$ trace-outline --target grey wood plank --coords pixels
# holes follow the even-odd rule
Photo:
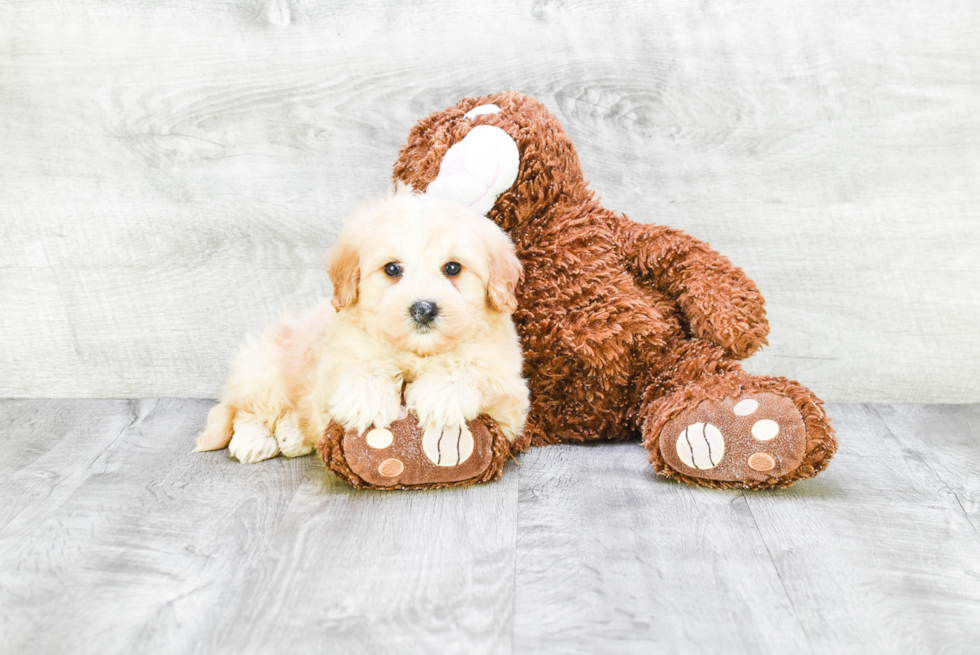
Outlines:
[[[512,649],[518,475],[511,465],[500,482],[466,488],[415,492],[356,491],[334,477],[316,460],[291,504],[267,552],[246,574],[249,584],[244,591],[225,598],[213,639],[198,646],[201,653],[321,653],[511,653]]]
[[[0,398],[0,447],[4,452],[4,457],[0,459],[0,483],[8,482],[15,473],[21,472],[35,464],[42,458],[58,461],[49,465],[57,475],[78,466],[77,460],[85,447],[91,447],[96,454],[106,445],[98,439],[104,435],[114,437],[132,421],[134,400],[108,400],[95,403],[81,399],[52,399],[30,400]]]
[[[976,408],[884,410],[898,427],[885,426],[874,406],[832,405],[843,447],[827,473],[786,490],[763,493],[711,491],[652,480],[639,446],[566,447],[530,452],[521,469],[515,646],[518,652],[586,653],[613,649],[617,652],[777,652],[860,653],[971,652],[980,636],[980,542],[970,519],[976,520],[976,470],[980,469]]]
[[[778,493],[745,496],[772,557],[772,562],[794,602],[809,640],[823,652],[864,653],[973,652],[980,636],[980,537],[951,488],[942,483],[948,459],[961,471],[980,471],[980,431],[964,419],[980,417],[978,407],[925,409],[917,412],[948,429],[937,432],[920,431],[929,421],[911,420],[915,414],[887,410],[891,416],[884,422],[877,406],[837,405],[831,408],[842,444],[841,453],[825,476]],[[976,498],[976,482],[963,478],[962,490]]]
[[[94,422],[84,427],[89,440],[86,453],[97,452],[97,457],[61,455],[42,458],[13,474],[14,484],[5,483],[4,504],[27,508],[0,531],[0,628],[6,650],[19,653],[137,653],[190,652],[214,632],[219,598],[244,586],[244,566],[263,551],[303,477],[310,460],[275,460],[261,467],[246,467],[228,459],[225,453],[191,454],[193,439],[213,401],[163,399],[120,404],[114,401],[88,401],[91,412],[113,415],[117,422],[102,436]],[[49,471],[52,502],[37,503],[33,492],[17,494],[17,479],[38,477],[38,471]],[[33,422],[38,439],[48,430],[42,418]],[[13,413],[24,415],[41,403],[32,403]],[[50,425],[58,425],[57,412],[51,412]]]
[[[653,474],[643,448],[634,442],[593,446],[568,445],[530,451],[521,462],[514,652],[531,653],[767,652],[808,651],[808,641],[792,599],[786,593],[741,492],[703,490],[662,481]]]
[[[166,399],[137,401],[0,400],[0,441],[7,454],[0,464],[0,628],[5,648],[17,653],[298,652],[428,653],[433,652],[786,652],[842,653],[971,652],[980,636],[980,537],[979,532],[980,406],[831,406],[843,447],[830,469],[818,478],[781,491],[749,494],[699,489],[656,479],[637,444],[550,447],[530,451],[500,482],[475,488],[415,493],[358,492],[331,477],[314,457],[241,466],[222,453],[193,454],[188,451],[212,401]]]
[[[980,426],[980,406],[974,405],[876,405],[872,408],[884,422],[890,434],[900,445],[905,456],[925,468],[923,472],[937,485],[935,492],[946,500],[955,513],[953,502],[959,506],[980,542]]]
[[[74,401],[91,414],[115,417],[108,430],[94,422],[85,424],[89,458],[62,445],[63,457],[33,462],[16,471],[2,492],[18,516],[0,531],[0,627],[6,646],[23,653],[90,652],[322,652],[325,642],[338,652],[511,652],[517,481],[514,469],[501,483],[468,489],[418,493],[356,492],[331,476],[317,459],[276,460],[249,467],[230,461],[225,453],[193,454],[189,449],[212,401],[166,400],[154,401]],[[56,401],[46,413],[44,401],[6,401],[0,405],[1,438],[13,445],[52,433],[66,420]],[[37,503],[17,480],[36,477],[42,466],[49,474],[58,502]]]
[[[0,536],[18,528],[16,524],[33,525],[39,515],[58,507],[91,475],[90,467],[102,457],[104,452],[136,419],[138,401],[116,400],[97,402],[70,399],[18,400],[0,399],[0,442],[4,455],[0,460],[0,497],[14,501],[0,504]]]
[[[980,343],[973,337],[980,314],[980,204],[975,180],[980,171],[979,11],[969,0],[905,4],[860,0],[849,4],[846,19],[828,4],[631,2],[341,3],[235,0],[220,3],[18,0],[0,6],[0,316],[0,396],[214,396],[219,390],[226,362],[244,333],[274,319],[283,304],[302,308],[328,288],[319,262],[345,212],[384,187],[395,155],[414,120],[465,95],[512,87],[540,96],[561,117],[580,150],[587,174],[608,205],[640,221],[669,223],[708,240],[751,273],[768,299],[773,326],[772,346],[749,364],[752,370],[799,378],[829,400],[977,402]]]

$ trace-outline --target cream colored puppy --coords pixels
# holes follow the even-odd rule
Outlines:
[[[428,440],[446,430],[466,430],[465,422],[485,413],[493,418],[511,441],[522,432],[528,408],[528,388],[521,376],[522,361],[519,341],[510,316],[516,307],[515,289],[522,272],[509,238],[491,221],[464,206],[404,191],[356,212],[345,224],[327,262],[335,295],[299,320],[278,323],[261,336],[249,339],[237,355],[219,404],[210,411],[206,428],[198,438],[196,451],[228,448],[240,462],[258,462],[281,453],[289,457],[309,454],[332,419],[348,428],[386,427],[400,415],[403,394],[408,408],[415,411]]]

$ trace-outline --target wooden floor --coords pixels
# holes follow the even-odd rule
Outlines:
[[[761,493],[704,490],[657,479],[638,444],[552,447],[530,451],[496,483],[474,488],[432,492],[358,492],[331,477],[315,457],[245,466],[229,460],[225,453],[191,454],[191,444],[212,400],[0,400],[0,649],[12,653],[651,653],[656,652],[797,653],[978,652],[980,623],[980,406],[831,405],[843,448],[826,474],[785,491]]]

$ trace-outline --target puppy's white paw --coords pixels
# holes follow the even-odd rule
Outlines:
[[[295,457],[309,454],[312,450],[312,445],[306,443],[305,437],[299,426],[295,412],[289,411],[277,421],[275,428],[275,439],[282,454],[288,457]]]
[[[393,381],[377,377],[349,376],[342,380],[328,403],[329,414],[332,418],[348,429],[355,429],[361,434],[366,428],[372,425],[377,428],[386,428],[399,417],[400,403],[400,396]]]
[[[233,428],[234,433],[228,447],[232,457],[243,463],[256,463],[276,456],[280,451],[278,443],[266,425],[251,417],[238,418],[234,421]]]
[[[467,421],[476,418],[481,411],[483,397],[478,388],[464,381],[441,376],[418,379],[408,387],[406,394],[408,408],[414,410],[424,430],[453,426],[464,426]]]
[[[474,449],[474,441],[472,433],[465,425],[450,426],[430,428],[424,432],[422,442],[423,452],[430,461],[438,466],[459,466],[469,459]]]

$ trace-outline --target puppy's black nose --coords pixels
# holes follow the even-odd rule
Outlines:
[[[439,312],[438,307],[434,302],[424,300],[415,302],[410,308],[410,313],[414,321],[419,324],[424,326],[429,324],[437,317]]]

